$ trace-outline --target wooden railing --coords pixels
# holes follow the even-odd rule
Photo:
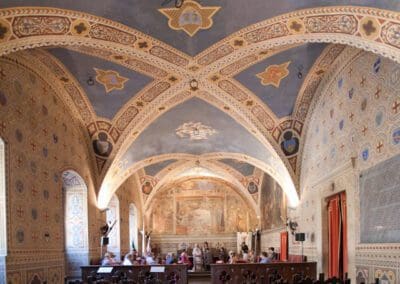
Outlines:
[[[97,273],[100,267],[99,265],[81,266],[82,278],[83,283],[159,283],[182,284],[187,284],[187,269],[186,265],[154,265],[150,266],[146,265],[124,266],[113,266],[112,273]],[[151,267],[162,268],[164,267],[164,272],[150,272]]]
[[[244,283],[249,284],[254,284],[293,283],[293,277],[300,275],[312,279],[316,279],[316,262],[291,263],[289,262],[276,262],[278,263],[258,264],[215,264],[211,265],[211,275],[212,279],[211,283],[216,284],[240,284]]]

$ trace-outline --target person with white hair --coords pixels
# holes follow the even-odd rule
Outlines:
[[[201,271],[202,269],[203,262],[202,251],[199,246],[198,244],[195,244],[193,251],[192,250],[194,264],[193,271]]]

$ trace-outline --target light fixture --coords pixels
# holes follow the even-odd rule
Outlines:
[[[89,76],[87,80],[88,81],[86,81],[89,86],[93,86],[95,82],[94,81],[92,76]]]
[[[181,8],[185,0],[168,0],[164,0],[161,5],[162,6],[164,6],[172,2],[173,1],[174,1],[174,4],[175,8]]]

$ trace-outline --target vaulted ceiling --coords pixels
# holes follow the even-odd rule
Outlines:
[[[289,205],[296,205],[303,135],[313,98],[324,75],[344,50],[347,43],[400,61],[400,43],[395,35],[400,29],[399,14],[377,9],[400,11],[400,2],[396,0],[374,1],[370,0],[338,1],[303,0],[299,1],[233,0],[186,0],[181,8],[174,8],[173,2],[161,7],[162,0],[89,1],[31,0],[5,0],[0,2],[0,54],[22,63],[42,74],[62,93],[71,111],[86,129],[96,162],[99,179],[99,207],[104,207],[112,194],[125,179],[134,174],[153,187],[168,174],[177,178],[187,175],[206,175],[212,173],[223,179],[235,179],[237,184],[247,186],[264,172],[275,178],[289,197]],[[333,5],[358,5],[353,7]]]

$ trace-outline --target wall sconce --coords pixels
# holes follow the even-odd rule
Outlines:
[[[189,84],[190,84],[190,89],[193,91],[197,91],[199,89],[198,86],[198,81],[196,79],[192,79]]]

